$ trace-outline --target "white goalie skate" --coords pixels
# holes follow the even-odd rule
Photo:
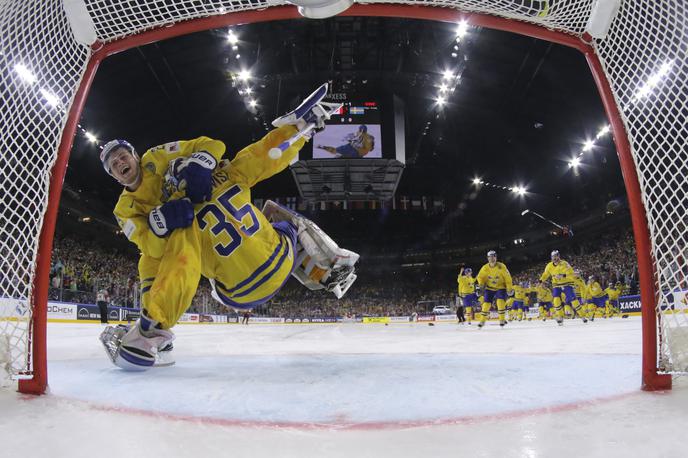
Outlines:
[[[286,125],[295,125],[300,132],[309,128],[321,129],[325,127],[325,121],[329,120],[332,115],[341,108],[342,103],[330,103],[321,101],[327,95],[328,89],[328,83],[324,83],[304,100],[296,109],[272,121],[273,127],[280,127]]]
[[[104,347],[107,354],[113,364],[125,370],[134,371],[142,371],[154,367],[170,366],[174,364],[173,347],[174,334],[170,331],[157,329],[146,332],[149,336],[143,335],[138,322],[132,326],[127,325],[107,326],[99,338]]]
[[[356,279],[355,265],[359,258],[357,253],[341,248],[313,222],[295,212],[289,210],[272,201],[268,200],[261,211],[272,222],[290,221],[298,228],[298,242],[295,248],[296,253],[295,266],[292,275],[305,286],[313,291],[323,289],[332,293],[339,299],[344,296]]]

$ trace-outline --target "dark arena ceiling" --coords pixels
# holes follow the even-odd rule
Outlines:
[[[420,20],[365,17],[338,17],[325,20],[287,20],[232,27],[239,40],[235,50],[228,40],[228,28],[205,31],[139,47],[107,58],[100,66],[82,114],[81,125],[104,142],[112,138],[126,138],[141,152],[163,142],[205,135],[223,140],[231,154],[264,134],[272,119],[290,110],[321,83],[329,80],[333,91],[346,93],[358,99],[387,100],[396,94],[405,104],[406,165],[396,195],[441,196],[451,217],[466,222],[468,230],[489,232],[494,229],[516,233],[508,218],[516,222],[522,209],[532,208],[556,219],[569,219],[604,206],[611,199],[625,193],[611,135],[599,139],[575,171],[567,163],[608,122],[584,57],[576,50],[511,33],[473,27],[457,42],[457,24]],[[97,207],[107,216],[122,188],[104,173],[98,159],[99,149],[79,134],[72,151],[66,184],[72,191],[101,203]],[[296,196],[298,192],[290,172],[285,172],[255,187],[254,197]],[[246,95],[239,94],[238,72],[251,69],[250,84],[258,107],[249,109]],[[437,105],[436,99],[447,68],[458,74],[442,108]],[[471,184],[474,177],[503,186],[525,186],[529,193],[521,197],[501,189]]]

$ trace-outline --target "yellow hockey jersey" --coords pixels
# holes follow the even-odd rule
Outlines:
[[[596,298],[601,297],[605,295],[605,291],[600,286],[599,282],[595,281],[593,282],[589,282],[587,286],[588,286],[588,289],[589,297]]]
[[[490,290],[494,290],[505,289],[509,290],[513,289],[512,278],[505,264],[498,262],[492,268],[489,263],[485,264],[480,270],[476,278],[479,285],[485,287]]]
[[[540,302],[552,302],[553,298],[552,293],[550,289],[546,287],[537,287],[537,301]]]
[[[458,285],[458,292],[459,296],[466,296],[464,295],[475,293],[475,285],[476,279],[471,276],[459,275],[457,279]]]
[[[560,260],[556,266],[553,262],[549,262],[540,278],[541,281],[547,281],[551,276],[552,280],[552,286],[564,286],[573,284],[574,274],[573,269],[567,261]]]
[[[527,288],[522,287],[519,285],[515,285],[513,286],[514,292],[514,296],[515,300],[522,301],[524,301],[526,297]]]
[[[615,288],[609,287],[604,290],[607,295],[608,295],[610,301],[611,300],[618,300],[621,293],[621,292],[620,288]]]
[[[574,289],[576,296],[582,298],[583,300],[587,299],[587,286],[583,280],[583,279],[578,277],[574,277],[573,283]]]
[[[269,133],[261,140],[241,150],[232,161],[221,161],[213,173],[213,188],[211,201],[195,205],[196,218],[192,226],[174,231],[168,237],[158,238],[148,227],[148,212],[168,200],[184,197],[182,193],[166,183],[164,176],[170,161],[178,157],[187,157],[198,151],[207,151],[219,160],[226,149],[222,142],[203,137],[194,140],[169,143],[146,151],[141,160],[143,182],[136,191],[124,190],[115,209],[115,214],[124,234],[140,248],[142,255],[138,268],[142,281],[143,304],[153,319],[162,323],[164,327],[172,327],[190,304],[198,284],[197,270],[207,278],[215,280],[217,293],[226,305],[238,308],[250,308],[263,302],[273,295],[287,279],[294,263],[294,248],[289,237],[277,232],[258,209],[251,204],[250,188],[258,182],[285,169],[305,142],[302,138],[285,151],[278,160],[268,157],[268,151],[287,139],[297,131],[293,126],[284,126]]]

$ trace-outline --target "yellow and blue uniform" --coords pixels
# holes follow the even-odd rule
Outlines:
[[[471,322],[473,313],[473,308],[477,303],[477,297],[475,293],[475,285],[476,279],[471,275],[467,275],[459,275],[457,279],[458,287],[458,294],[462,301],[468,315],[468,321]]]
[[[493,267],[488,263],[481,268],[476,278],[479,285],[484,288],[484,293],[481,299],[481,306],[482,312],[480,321],[483,323],[488,319],[492,301],[496,300],[499,317],[500,321],[504,321],[505,309],[505,302],[507,290],[513,290],[512,278],[506,266],[500,262],[496,262]]]
[[[575,295],[573,286],[574,278],[574,274],[573,269],[567,261],[563,260],[559,260],[556,264],[553,262],[549,262],[540,278],[541,281],[546,281],[551,277],[553,289],[552,291],[555,313],[558,321],[563,320],[564,312],[562,305],[562,293],[565,297],[566,303],[571,304],[576,312],[585,319],[585,313],[581,308],[581,306]]]
[[[285,151],[279,159],[271,159],[267,152],[293,135],[297,129],[292,126],[284,126],[269,133],[261,140],[241,150],[232,161],[220,161],[225,151],[224,143],[206,137],[169,143],[148,150],[141,159],[142,183],[135,191],[123,190],[114,211],[123,233],[140,248],[139,272],[141,280],[143,307],[152,319],[159,322],[163,328],[171,328],[188,307],[195,293],[201,274],[214,281],[219,298],[227,305],[237,308],[252,308],[270,299],[288,279],[293,267],[296,228],[288,222],[270,224],[265,217],[251,202],[250,190],[253,185],[285,169],[305,142],[302,138]],[[148,228],[148,213],[166,201],[184,197],[183,191],[179,191],[164,178],[169,162],[180,157],[187,157],[197,151],[207,151],[220,162],[212,174],[213,186],[211,201],[195,204],[196,218],[190,227],[175,230],[167,237],[158,237]]]
[[[583,304],[586,302],[587,292],[587,287],[583,279],[578,276],[575,276],[573,286],[574,286],[574,290],[576,297],[581,304]]]
[[[546,319],[547,315],[552,307],[552,299],[553,299],[551,290],[547,287],[543,286],[539,286],[536,288],[537,294],[537,298],[539,306],[539,310],[540,318]]]
[[[608,316],[612,316],[618,308],[618,300],[621,294],[621,290],[620,287],[612,288],[611,286],[607,288],[606,287],[605,291],[608,297],[606,304],[606,311]]]
[[[514,301],[512,305],[512,310],[514,310],[517,317],[520,321],[523,317],[523,313],[525,309],[526,293],[526,288],[522,286],[518,285],[513,285],[514,293]]]
[[[588,284],[589,299],[588,300],[591,305],[591,311],[593,318],[597,308],[604,310],[606,305],[607,297],[604,291],[600,285],[598,281],[589,281]]]

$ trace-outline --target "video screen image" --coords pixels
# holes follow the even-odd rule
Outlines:
[[[379,124],[354,124],[336,125],[328,124],[324,130],[315,134],[313,140],[313,159],[341,158],[350,159],[363,158],[382,158],[381,137],[381,128]]]

